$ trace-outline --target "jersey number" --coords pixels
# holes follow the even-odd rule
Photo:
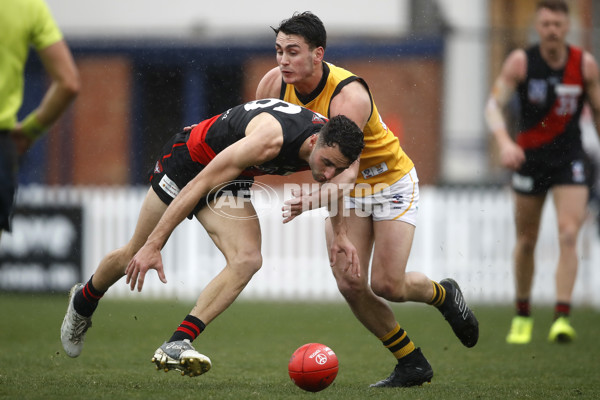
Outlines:
[[[247,111],[250,111],[263,108],[272,108],[273,110],[287,114],[299,114],[301,111],[301,107],[297,105],[291,104],[278,99],[262,99],[260,100],[252,101],[244,105],[244,109]]]
[[[558,106],[556,110],[557,115],[562,116],[572,115],[576,112],[578,104],[578,97],[574,96],[563,95],[558,97]]]

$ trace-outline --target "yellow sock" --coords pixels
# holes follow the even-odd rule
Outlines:
[[[385,347],[398,359],[400,359],[411,353],[415,349],[415,345],[409,338],[404,330],[403,330],[398,323],[395,328],[390,332],[383,337],[379,338],[382,342]]]
[[[446,295],[446,292],[445,288],[438,283],[434,281],[431,281],[433,288],[433,295],[431,299],[428,303],[429,304],[438,307],[442,305],[444,303]]]

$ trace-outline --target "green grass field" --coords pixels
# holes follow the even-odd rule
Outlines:
[[[205,375],[193,378],[155,370],[150,361],[154,351],[172,332],[191,308],[192,303],[103,300],[94,318],[94,325],[88,332],[84,351],[78,359],[71,359],[64,354],[60,343],[59,332],[67,301],[67,295],[0,294],[0,398],[5,399],[232,399],[285,399],[308,398],[339,399],[551,399],[600,399],[600,347],[597,340],[600,329],[600,312],[588,309],[575,309],[572,320],[579,334],[577,342],[567,345],[553,345],[545,341],[552,313],[549,308],[534,308],[536,323],[533,343],[525,346],[509,346],[503,341],[513,311],[507,307],[473,307],[480,321],[480,341],[474,349],[463,348],[437,310],[423,305],[396,305],[396,314],[402,325],[428,358],[434,369],[433,382],[420,388],[372,389],[368,385],[387,376],[395,364],[388,351],[358,323],[344,303],[287,303],[239,301],[209,326],[194,344],[199,351],[211,357],[214,367]],[[287,364],[290,356],[297,347],[307,342],[320,342],[328,345],[337,353],[341,370],[332,386],[316,394],[305,392],[294,386],[287,373]]]

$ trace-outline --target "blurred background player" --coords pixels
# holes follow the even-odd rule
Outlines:
[[[10,229],[10,218],[12,211],[17,183],[18,158],[59,118],[76,97],[80,88],[79,74],[70,51],[44,0],[3,0],[0,15],[0,24],[2,31],[0,38],[0,182],[2,189],[0,196],[0,232]],[[27,115],[22,121],[17,121],[17,114],[22,104],[24,85],[24,70],[31,45],[35,49],[51,81],[50,85],[38,107]]]
[[[578,268],[577,251],[577,237],[584,220],[589,193],[588,177],[579,124],[582,108],[586,99],[590,106],[596,131],[600,126],[600,84],[597,64],[593,56],[579,48],[565,43],[569,27],[569,9],[564,0],[547,0],[538,2],[535,18],[535,27],[539,37],[539,43],[527,49],[516,49],[508,56],[494,85],[485,112],[488,125],[497,141],[502,165],[514,171],[512,178],[515,203],[516,246],[514,252],[516,293],[516,313],[506,340],[510,343],[530,343],[533,324],[530,308],[531,291],[534,272],[534,253],[538,235],[542,210],[547,193],[551,188],[558,222],[559,256],[556,272],[556,299],[554,319],[547,338],[553,342],[569,342],[577,336],[569,320],[572,294]],[[503,112],[515,92],[519,96],[520,104],[519,130],[515,142],[509,134]]]
[[[356,316],[367,329],[380,339],[383,344],[397,359],[396,367],[388,378],[372,385],[378,387],[420,385],[431,380],[434,372],[427,360],[397,321],[392,310],[386,300],[397,302],[413,301],[431,304],[439,308],[464,346],[473,347],[478,339],[478,324],[474,315],[467,306],[457,283],[449,278],[437,283],[420,272],[405,272],[413,240],[419,196],[418,180],[413,163],[400,146],[398,140],[382,121],[366,82],[350,72],[324,61],[326,42],[326,31],[321,19],[309,12],[303,12],[281,22],[280,26],[274,30],[276,34],[275,45],[278,65],[263,77],[257,89],[256,98],[276,97],[304,106],[327,116],[346,115],[364,130],[366,144],[359,161],[333,181],[340,184],[358,184],[365,190],[344,198],[340,195],[337,210],[350,209],[349,217],[342,217],[342,211],[332,215],[325,228],[333,273],[340,291]],[[298,194],[297,198],[287,202],[285,223],[307,209],[320,207],[321,194],[316,192],[308,195]],[[373,258],[369,285],[369,262],[372,254]]]
[[[224,256],[227,265],[201,292],[194,307],[168,341],[157,349],[152,360],[162,370],[178,369],[191,376],[201,375],[211,367],[210,359],[196,351],[191,343],[205,328],[232,303],[262,265],[260,224],[250,198],[249,189],[256,175],[283,175],[310,169],[316,182],[324,183],[340,173],[357,159],[364,145],[362,131],[348,118],[340,116],[327,121],[320,115],[304,108],[275,99],[266,99],[240,105],[200,123],[191,130],[174,136],[165,146],[150,175],[151,186],[143,203],[133,237],[127,244],[104,257],[86,285],[76,284],[71,291],[68,308],[61,329],[61,340],[66,353],[71,357],[78,357],[83,348],[85,333],[91,325],[91,317],[104,293],[125,274],[132,290],[142,290],[147,271],[154,268],[162,282],[166,283],[160,251],[177,225],[188,216],[195,215]],[[238,196],[239,200],[224,200],[220,195]]]

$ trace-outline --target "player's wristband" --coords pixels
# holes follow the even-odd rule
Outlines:
[[[24,134],[31,139],[36,139],[42,135],[46,129],[39,121],[34,111],[29,114],[21,123],[21,128]]]

